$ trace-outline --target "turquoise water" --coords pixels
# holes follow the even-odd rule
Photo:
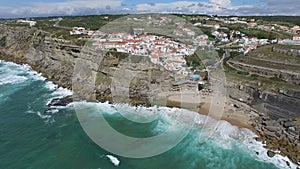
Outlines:
[[[0,145],[0,169],[7,169],[106,169],[118,168],[123,169],[202,169],[241,169],[245,168],[260,169],[276,169],[280,162],[279,159],[268,159],[265,154],[266,151],[262,149],[255,143],[251,144],[252,141],[246,141],[242,139],[247,136],[240,134],[240,138],[224,140],[222,134],[218,135],[214,138],[203,143],[199,143],[199,127],[194,127],[187,137],[171,150],[157,156],[141,159],[134,159],[122,157],[111,153],[104,150],[92,141],[83,131],[72,106],[49,111],[47,114],[43,114],[47,109],[46,104],[53,98],[62,96],[68,94],[68,91],[54,86],[51,82],[47,82],[42,76],[33,71],[27,66],[4,62],[0,62]],[[120,132],[136,137],[150,136],[156,134],[157,128],[164,129],[163,125],[169,125],[162,119],[158,122],[141,125],[124,120],[118,113],[105,112],[106,108],[102,113],[106,114],[106,118],[113,127]],[[119,166],[114,165],[106,155],[111,155],[117,158],[120,162]],[[103,104],[104,108],[107,104]]]

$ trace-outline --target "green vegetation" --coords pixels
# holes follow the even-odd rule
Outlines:
[[[273,45],[269,45],[260,47],[253,51],[249,53],[248,52],[248,57],[251,58],[256,59],[260,59],[271,60],[271,61],[287,63],[300,64],[300,58],[299,58],[292,56],[287,55],[275,52],[272,52],[272,48],[275,47],[291,48],[297,47],[299,48],[298,46],[284,45],[275,44]]]
[[[249,75],[249,73],[247,72],[241,71],[237,71],[237,74],[244,75]]]
[[[259,87],[263,90],[272,90],[276,92],[279,90],[277,89],[288,88],[293,89],[300,90],[300,86],[295,84],[285,82],[285,81],[280,80],[277,78],[268,78],[262,77],[258,75],[254,74],[247,75],[239,74],[235,71],[228,71],[226,67],[226,78],[231,80],[238,81],[242,84],[246,84]],[[262,84],[260,85],[262,86],[258,86],[258,83]]]
[[[192,67],[193,70],[200,69],[200,70],[206,67],[203,65],[203,63],[198,56],[194,53],[193,55],[186,56],[185,58],[187,62],[187,66]]]
[[[267,21],[269,23],[275,23],[288,26],[296,25],[300,25],[300,17],[298,16],[247,16],[247,18],[253,18],[257,20]]]
[[[223,65],[226,73],[227,72],[232,72],[237,73],[237,70],[229,66],[227,62],[228,61],[231,59],[232,59],[237,56],[241,54],[237,52],[230,52],[230,56],[226,58],[223,60]]]
[[[229,49],[236,50],[242,48],[241,46],[236,45],[232,45],[230,46],[226,46],[222,47],[223,51],[225,49]]]
[[[284,62],[280,62],[278,61],[276,62],[272,60],[262,59],[257,58],[253,57],[243,56],[237,56],[232,60],[244,63],[251,65],[253,65],[261,67],[276,69],[280,70],[284,68],[285,70],[289,70],[297,72],[300,72],[299,65],[284,64],[286,63]]]
[[[102,86],[106,86],[111,84],[112,80],[109,76],[107,76],[104,74],[100,72],[99,71],[96,75],[96,79],[95,83],[96,85],[103,84]]]
[[[223,56],[225,52],[223,48],[219,48],[221,49],[217,50],[218,54],[218,55],[221,59],[222,57]]]
[[[88,29],[95,30],[99,30],[100,28],[108,23],[125,15],[108,15],[109,19],[105,19],[104,17],[106,17],[103,15],[93,15],[89,16],[78,16],[64,17],[64,18],[60,23],[59,25],[65,27],[84,27]]]
[[[232,53],[232,55],[224,60],[224,68],[226,73],[226,77],[232,80],[241,82],[241,84],[250,84],[259,87],[263,90],[272,90],[277,93],[278,89],[286,88],[290,88],[299,90],[300,86],[295,84],[283,81],[280,76],[276,76],[269,78],[263,77],[259,75],[255,74],[250,74],[247,72],[237,70],[229,66],[227,63],[228,60],[232,60],[241,62],[253,65],[278,69],[283,70],[281,69],[292,71],[299,72],[299,66],[300,62],[300,58],[290,56],[272,52],[272,46],[281,46],[283,45],[274,45],[269,45],[261,47],[249,53],[248,56],[243,56]],[[284,45],[287,48],[291,48],[295,46]]]
[[[219,55],[217,51],[210,49],[206,48],[208,49],[201,50],[197,49],[194,53],[194,54],[187,56],[185,58],[187,62],[187,66],[192,67],[193,70],[200,70],[204,69],[208,66],[215,64],[219,59]]]
[[[82,45],[86,42],[83,40],[79,40],[77,39],[83,35],[70,35],[69,32],[73,27],[84,27],[91,30],[97,30],[99,29],[106,24],[122,16],[123,15],[111,15],[107,16],[110,18],[106,19],[104,15],[92,15],[90,16],[65,16],[60,22],[54,21],[50,21],[53,19],[58,17],[34,18],[37,22],[36,27],[47,32],[51,33],[52,37],[56,38],[60,38],[74,41],[74,43],[80,45]],[[14,22],[15,26],[20,26],[20,24],[15,24]],[[58,23],[57,27],[53,26]]]
[[[200,29],[203,33],[203,34],[207,34],[208,35],[210,40],[214,40],[215,37],[212,35],[211,28],[205,27],[199,27]]]
[[[246,28],[247,26],[247,24],[237,23],[233,24],[223,24],[222,26],[229,28],[231,30],[241,30]]]
[[[39,28],[46,31],[51,32],[57,31],[57,29],[53,26],[55,22],[51,21],[50,20],[49,22],[50,18],[39,18],[41,19],[37,19],[37,23],[35,27]]]
[[[5,36],[1,38],[0,41],[0,47],[5,47],[6,45],[6,37]]]
[[[291,38],[292,36],[288,34],[277,31],[268,31],[260,29],[241,29],[240,31],[250,37],[257,37],[259,39],[276,39],[280,38],[282,39]]]
[[[300,51],[300,46],[298,45],[289,45],[279,44],[275,44],[274,47],[284,49],[299,49]]]
[[[73,40],[74,44],[80,46],[84,46],[86,44],[87,40],[85,40],[75,39],[77,40]]]
[[[259,29],[248,29],[246,24],[237,23],[235,24],[223,24],[223,26],[228,28],[231,30],[238,30],[246,35],[250,37],[256,37],[260,39],[276,39],[281,38],[283,39],[290,38],[293,36],[287,33],[288,32],[274,30],[270,31]]]

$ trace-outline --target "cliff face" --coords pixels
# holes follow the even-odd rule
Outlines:
[[[103,52],[88,48],[74,45],[69,41],[51,38],[49,34],[40,30],[34,29],[29,29],[24,27],[14,28],[0,25],[0,59],[17,63],[28,64],[47,78],[55,83],[67,88],[73,89],[75,98],[84,99],[92,101],[100,101],[123,102],[148,106],[152,103],[158,104],[165,99],[164,96],[158,97],[161,93],[170,91],[172,82],[174,82],[176,76],[160,67],[153,65],[147,58],[140,56],[131,56],[127,54],[122,54],[111,51],[109,52]],[[281,150],[283,155],[289,155],[294,162],[300,162],[300,157],[296,155],[299,151],[299,131],[300,127],[295,121],[300,115],[300,91],[287,88],[282,88],[275,92],[270,91],[266,91],[254,85],[243,85],[236,81],[227,81],[227,87],[230,97],[250,105],[260,112],[254,127],[263,140],[266,141],[268,148],[275,150]],[[292,72],[278,72],[245,66],[233,63],[233,66],[248,71],[266,76],[272,77],[276,76],[299,85],[299,75]],[[285,148],[287,144],[289,148]]]
[[[134,104],[149,104],[149,99],[156,94],[162,91],[169,91],[171,84],[175,77],[172,73],[154,65],[145,58],[141,57],[136,58],[127,54],[123,54],[111,52],[102,53],[98,51],[74,45],[70,41],[51,38],[49,34],[40,30],[23,27],[8,27],[1,24],[0,31],[0,59],[21,63],[28,64],[54,82],[64,87],[72,89],[72,82],[74,82],[74,70],[77,74],[75,65],[78,60],[86,64],[96,64],[90,71],[94,72],[93,86],[93,91],[84,97],[89,99],[93,98],[101,101],[130,102]],[[284,118],[294,118],[300,116],[300,91],[289,89],[281,89],[275,93],[263,91],[257,87],[246,85],[242,85],[236,82],[228,82],[229,97],[244,102],[255,107],[260,111],[269,114],[273,119]],[[122,97],[122,89],[116,89],[112,92],[113,83],[116,84],[126,74],[134,75],[136,77],[126,77],[131,78],[129,84],[127,84],[128,91],[123,90],[127,95]],[[263,69],[253,68],[257,73],[264,74],[269,73],[271,77],[275,77],[272,71],[264,71]],[[76,89],[81,96],[87,92]],[[297,84],[299,80],[292,78]],[[282,77],[287,77],[282,74]],[[248,68],[244,66],[243,69]]]
[[[298,72],[291,71],[280,69],[269,68],[261,66],[254,65],[252,64],[248,64],[234,61],[230,61],[229,60],[228,65],[235,69],[247,72],[254,74],[256,74],[263,77],[270,78],[276,77],[288,82],[294,83],[299,85],[300,83],[300,73]]]
[[[228,82],[228,86],[229,96],[234,99],[248,104],[255,108],[259,112],[269,115],[272,119],[276,120],[282,118],[287,119],[300,117],[300,99],[299,97],[300,91],[293,89],[281,89],[277,92],[272,92],[263,90],[258,87],[254,87],[249,85],[243,85],[236,83]]]
[[[88,95],[101,101],[130,102],[137,104],[149,104],[149,99],[154,95],[162,91],[169,91],[175,76],[170,72],[166,71],[159,67],[152,64],[144,57],[136,57],[113,52],[103,52],[74,45],[70,41],[51,38],[49,34],[40,30],[23,27],[8,27],[1,24],[0,31],[0,59],[11,61],[18,63],[24,63],[28,64],[54,82],[64,87],[72,89],[72,82],[74,82],[74,70],[76,73],[76,62],[81,61],[79,64],[83,63],[88,64],[96,64],[89,70],[94,73],[93,86],[93,92]],[[247,85],[242,85],[237,82],[228,82],[229,97],[246,103],[255,107],[261,111],[269,114],[273,119],[284,118],[294,118],[300,116],[300,91],[289,89],[281,89],[275,93],[263,91],[257,87]],[[121,83],[122,77],[128,74],[135,76],[130,78],[130,83],[122,87],[128,87],[128,91],[123,90],[129,94],[122,98],[122,89],[116,89],[112,92],[113,83]],[[265,71],[261,69],[254,68],[252,69],[262,74],[271,73],[270,76],[274,77],[273,71]],[[78,94],[81,95],[87,91],[79,91]],[[292,78],[297,84],[300,80]]]
[[[138,104],[149,105],[153,96],[163,91],[169,91],[174,77],[172,73],[154,65],[144,57],[140,56],[139,59],[127,54],[122,54],[111,51],[106,53],[85,47],[77,46],[66,40],[51,38],[49,34],[40,30],[23,27],[8,27],[1,24],[0,31],[0,59],[17,63],[21,63],[28,64],[47,78],[57,84],[70,89],[75,86],[75,95],[81,99],[104,101],[123,102]],[[82,77],[76,79],[76,74],[80,73],[78,68],[80,64],[93,65],[89,70],[94,77],[91,77],[87,74]],[[122,86],[122,76],[129,74],[134,76],[130,78],[130,82],[126,81],[127,86]],[[79,83],[80,80],[86,80],[85,83]],[[115,86],[121,86],[116,89]],[[87,83],[92,82],[93,84]],[[124,94],[124,92],[129,94]]]
[[[13,62],[20,63],[28,64],[48,78],[52,80],[56,83],[68,88],[71,88],[72,74],[75,62],[75,58],[79,57],[80,47],[70,45],[70,42],[66,41],[64,42],[54,39],[49,38],[47,33],[39,30],[25,28],[13,28],[4,26],[0,26],[0,39],[4,39],[4,44],[0,48],[0,59]]]
[[[254,87],[249,85],[242,85],[237,83],[228,82],[229,97],[246,103],[258,111],[258,116],[254,118],[254,123],[252,124],[255,130],[259,137],[257,139],[263,142],[269,150],[268,155],[272,157],[279,151],[281,155],[286,156],[296,163],[300,163],[300,158],[299,154],[300,148],[300,125],[299,121],[300,113],[300,100],[299,95],[300,91],[292,89],[281,89],[277,92],[272,92],[263,90],[258,87]]]

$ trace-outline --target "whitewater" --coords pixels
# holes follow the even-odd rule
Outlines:
[[[247,129],[241,129],[225,121],[220,121],[213,134],[210,138],[203,141],[203,134],[202,129],[206,116],[198,114],[196,120],[186,117],[181,121],[174,117],[175,112],[191,114],[188,110],[162,107],[133,107],[126,104],[93,103],[85,102],[75,102],[65,107],[47,107],[52,99],[72,95],[71,91],[60,87],[48,81],[39,73],[33,70],[27,65],[20,65],[9,62],[0,61],[0,118],[1,122],[0,137],[1,142],[0,149],[0,168],[65,168],[80,169],[84,168],[107,169],[113,168],[136,169],[158,168],[169,169],[217,169],[233,169],[252,168],[257,169],[298,168],[287,158],[276,154],[273,158],[267,157],[267,151],[262,143],[255,140],[256,134]],[[132,137],[151,137],[166,131],[172,126],[180,125],[180,129],[191,129],[185,138],[170,150],[156,156],[137,159],[123,157],[105,150],[90,139],[81,126],[76,114],[76,109],[78,105],[89,114],[97,116],[103,115],[112,127],[119,132]],[[157,119],[153,122],[138,124],[139,118]],[[179,128],[173,135],[180,134]],[[189,122],[194,122],[192,128]]]

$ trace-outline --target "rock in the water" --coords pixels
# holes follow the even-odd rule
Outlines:
[[[275,153],[273,151],[269,150],[267,151],[267,155],[271,158],[275,156]]]
[[[48,107],[55,106],[66,106],[71,103],[73,102],[73,100],[72,96],[66,96],[68,97],[61,98],[57,98],[52,100],[48,105]]]

